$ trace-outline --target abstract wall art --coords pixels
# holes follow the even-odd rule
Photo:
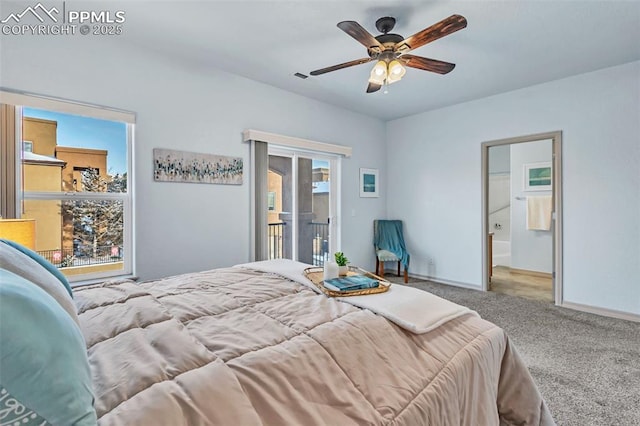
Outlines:
[[[155,148],[153,152],[154,166],[154,180],[164,182],[202,183],[211,184],[226,184],[241,185],[243,181],[243,161],[241,157],[234,157]]]

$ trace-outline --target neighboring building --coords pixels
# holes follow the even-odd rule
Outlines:
[[[323,167],[317,167],[312,170],[312,181],[315,182],[325,182],[329,180],[329,168]]]
[[[312,192],[312,201],[314,217],[314,222],[319,223],[328,223],[329,213],[329,194],[330,190],[329,173],[330,175],[329,168],[323,167],[317,167],[312,170],[313,191]]]
[[[24,117],[22,130],[23,140],[23,187],[25,191],[52,191],[56,192],[62,190],[62,170],[65,165],[64,161],[55,158],[55,152],[57,136],[57,121],[36,118]],[[36,250],[57,250],[62,247],[62,226],[61,207],[59,201],[24,200],[22,208],[22,218],[36,219]]]
[[[329,213],[329,203],[330,181],[314,181],[313,184],[312,198],[314,218],[314,222],[324,224],[328,223]]]
[[[83,170],[94,169],[105,181],[110,179],[107,173],[107,151],[81,148],[57,146],[57,121],[28,117],[23,117],[23,158],[24,170],[23,183],[25,191],[62,192],[82,191],[81,184],[81,174]],[[65,249],[73,251],[73,229],[72,218],[63,218],[60,201],[49,201],[29,200],[24,202],[22,217],[36,219],[36,250],[41,251]]]
[[[22,218],[36,219],[36,250],[53,250],[61,248],[62,228],[61,207],[59,201],[45,200],[24,200],[23,205],[23,210]],[[65,162],[50,156],[42,155],[31,152],[23,152],[22,160],[24,165],[23,184],[25,191],[43,191],[60,192],[62,185],[62,172]]]
[[[312,209],[314,222],[326,223],[329,216],[329,168],[317,167],[312,170]],[[269,169],[268,174],[268,223],[272,224],[281,222],[280,213],[283,213],[283,176],[275,171]]]
[[[330,184],[328,168],[318,167],[311,169],[312,164],[311,160],[306,160],[300,170],[307,170],[306,179],[299,177],[298,204],[301,211],[297,214],[302,223],[307,225],[298,228],[299,252],[299,259],[305,259],[306,263],[321,264],[327,252]],[[290,210],[292,201],[290,190],[292,184],[291,179],[290,160],[275,156],[270,158],[268,175],[267,194],[268,209],[267,218],[269,226],[268,245],[270,258],[288,257],[292,255],[287,251],[291,249],[291,228],[286,226],[293,212],[283,210]],[[306,246],[305,241],[312,242]]]
[[[81,184],[82,180],[81,175],[82,171],[89,169],[97,170],[100,177],[106,181],[110,179],[107,173],[107,157],[108,151],[72,147],[56,146],[55,153],[56,158],[64,161],[68,165],[64,168],[62,178],[64,191],[82,191],[83,189]]]
[[[55,157],[55,151],[57,143],[57,121],[28,117],[23,117],[23,122],[22,131],[24,151],[34,152],[32,153],[51,157]]]
[[[282,211],[282,176],[274,171],[270,170],[268,172],[268,222],[270,224],[281,222],[279,215]]]

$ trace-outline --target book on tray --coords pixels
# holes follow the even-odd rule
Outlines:
[[[330,290],[343,292],[347,291],[362,290],[362,289],[375,288],[379,286],[379,282],[375,279],[362,275],[353,275],[349,276],[328,279],[323,282],[324,287]]]

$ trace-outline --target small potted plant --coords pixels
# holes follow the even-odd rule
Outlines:
[[[340,276],[346,276],[348,272],[348,267],[347,265],[349,262],[348,258],[345,256],[343,252],[336,252],[334,255],[336,263],[339,267],[339,271],[338,271]]]

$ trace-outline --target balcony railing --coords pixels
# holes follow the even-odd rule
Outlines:
[[[95,250],[91,249],[84,250],[62,249],[37,251],[39,254],[55,266],[59,268],[78,266],[84,266],[120,262],[123,258],[123,252],[122,247],[116,246],[98,246]]]
[[[269,259],[279,259],[283,257],[283,233],[286,222],[279,223],[268,223],[268,247]]]
[[[327,223],[311,222],[311,226],[313,227],[313,233],[314,237],[313,242],[313,264],[317,266],[324,266],[324,263],[328,256],[328,248],[329,224]]]
[[[325,223],[312,222],[307,224],[312,227],[312,232],[313,238],[311,242],[313,249],[313,264],[317,266],[323,266],[324,262],[328,255],[328,233],[329,225]],[[285,240],[290,237],[285,237],[285,227],[289,225],[285,222],[280,223],[272,223],[268,224],[268,247],[269,259],[276,259],[283,258],[285,244],[292,244]]]

